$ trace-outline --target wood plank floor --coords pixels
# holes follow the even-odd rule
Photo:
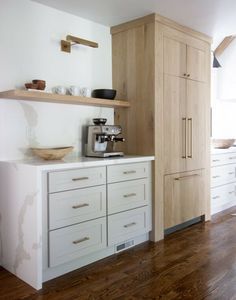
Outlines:
[[[162,242],[156,244],[152,243],[146,243],[115,256],[103,260],[45,283],[43,289],[37,292],[2,268],[0,268],[0,299],[23,299],[27,300],[46,299],[60,300],[89,299],[115,299],[119,300],[156,299],[178,300],[187,299],[210,299],[227,300],[236,299],[236,217],[231,216],[230,213],[236,212],[236,207],[225,212],[217,215],[210,222],[197,224],[179,232],[170,235]]]

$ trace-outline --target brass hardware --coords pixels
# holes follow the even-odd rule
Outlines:
[[[190,74],[187,74],[187,77],[190,77]]]
[[[133,174],[137,172],[134,170],[130,171],[125,171],[122,173],[127,175],[128,174]]]
[[[230,160],[235,159],[236,159],[236,156],[232,157],[229,157]]]
[[[215,200],[216,199],[220,198],[220,196],[214,196],[216,197],[211,198]]]
[[[98,48],[98,43],[97,43],[87,40],[76,37],[75,36],[67,35],[66,38],[66,40],[61,40],[61,51],[63,51],[69,53],[71,52],[71,46],[78,44],[79,44],[94,48]]]
[[[193,128],[192,122],[192,118],[188,118],[189,129],[188,133],[189,131],[188,147],[190,151],[189,152],[188,158],[192,158],[193,142],[193,136],[192,132]]]
[[[185,74],[184,72],[183,76],[187,76],[186,72]]]
[[[122,196],[125,198],[136,196],[136,193],[132,193],[128,194]]]
[[[215,160],[212,161],[214,162],[219,162],[220,160],[219,159],[215,159]]]
[[[236,172],[228,172],[228,175],[232,175]]]
[[[193,175],[188,175],[174,178],[174,180],[181,180],[188,179],[188,178],[200,176],[200,174],[191,174]]]
[[[136,222],[133,222],[131,223],[123,226],[126,228],[128,228],[132,226],[136,225]]]
[[[81,204],[72,206],[73,209],[76,209],[86,207],[90,205],[86,203],[83,204]]]
[[[213,179],[221,177],[219,176],[221,175],[216,175],[212,177]]]
[[[90,178],[88,177],[81,177],[77,178],[73,178],[72,181],[78,181],[83,180],[87,180]]]
[[[234,191],[231,191],[227,193],[232,194],[236,192]]]
[[[91,238],[87,237],[84,237],[84,238],[77,240],[76,240],[71,243],[75,244],[78,244],[89,240]]]
[[[187,133],[186,118],[182,118],[183,132],[184,139],[183,140],[183,146],[182,144],[183,148],[183,152],[184,152],[182,156],[182,158],[186,159],[187,158],[186,154],[187,156],[187,144],[186,139]]]

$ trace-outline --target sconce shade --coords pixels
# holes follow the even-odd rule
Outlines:
[[[213,60],[213,68],[220,68],[221,66],[214,53],[213,56],[214,57]]]

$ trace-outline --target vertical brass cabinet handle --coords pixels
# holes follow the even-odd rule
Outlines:
[[[131,194],[126,194],[122,196],[125,198],[136,196],[136,193],[129,193]]]
[[[128,228],[133,226],[136,225],[136,222],[134,222],[124,225],[125,228]]]
[[[193,156],[192,152],[193,148],[193,123],[192,118],[188,118],[188,126],[189,124],[188,129],[188,158],[192,158]]]
[[[84,237],[84,238],[73,241],[72,243],[76,245],[77,244],[87,241],[91,238],[88,237]]]
[[[78,181],[83,180],[87,180],[90,178],[88,177],[80,177],[76,178],[73,178],[72,181]]]
[[[202,176],[199,174],[190,174],[192,175],[188,175],[174,178],[174,180],[181,180],[188,179],[192,177]]]
[[[129,174],[133,174],[137,172],[134,170],[130,170],[132,171],[124,171],[123,174],[128,175]]]
[[[89,206],[89,204],[85,203],[84,204],[80,204],[72,206],[73,209],[77,209]]]
[[[182,156],[182,158],[186,159],[187,157],[187,128],[186,123],[187,119],[186,118],[182,118],[182,137],[183,135],[182,144],[183,151]]]

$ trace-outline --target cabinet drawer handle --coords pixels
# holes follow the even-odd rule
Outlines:
[[[232,194],[236,192],[234,191],[231,191],[227,193]]]
[[[228,175],[232,175],[236,173],[234,172],[229,172]]]
[[[136,222],[134,222],[124,225],[125,228],[128,228],[133,226],[136,225]]]
[[[236,156],[232,157],[229,157],[230,160],[235,159],[236,159]]]
[[[85,203],[83,204],[81,204],[72,206],[73,209],[77,209],[89,206],[89,204]]]
[[[190,77],[190,74],[187,74],[187,77]]]
[[[216,175],[212,177],[213,179],[218,178],[220,178],[220,175]]]
[[[219,196],[215,196],[211,198],[213,199],[216,200],[214,199],[219,199],[221,197]]]
[[[72,181],[78,181],[83,180],[87,180],[90,178],[88,177],[80,177],[76,178],[73,178]]]
[[[73,245],[74,243],[75,245],[89,240],[91,238],[87,237],[84,237],[84,238],[77,240],[73,241]]]
[[[189,118],[187,119],[188,123],[188,150],[189,148],[188,158],[192,158],[193,156],[193,152],[192,154],[193,150],[193,122],[192,118]]]
[[[220,162],[220,160],[218,159],[215,159],[211,161],[215,162]]]
[[[122,196],[125,198],[136,196],[136,193],[132,193],[128,194]]]
[[[187,158],[187,129],[186,120],[187,120],[186,118],[182,118],[182,127],[183,133],[182,131],[183,140],[182,138],[183,142],[183,146],[182,144],[183,149],[182,158],[185,159]]]
[[[200,174],[191,174],[193,175],[188,175],[174,178],[174,180],[181,180],[188,179],[188,178],[200,176]]]
[[[134,170],[130,170],[132,171],[125,171],[122,173],[126,175],[129,174],[133,174],[137,172]]]

